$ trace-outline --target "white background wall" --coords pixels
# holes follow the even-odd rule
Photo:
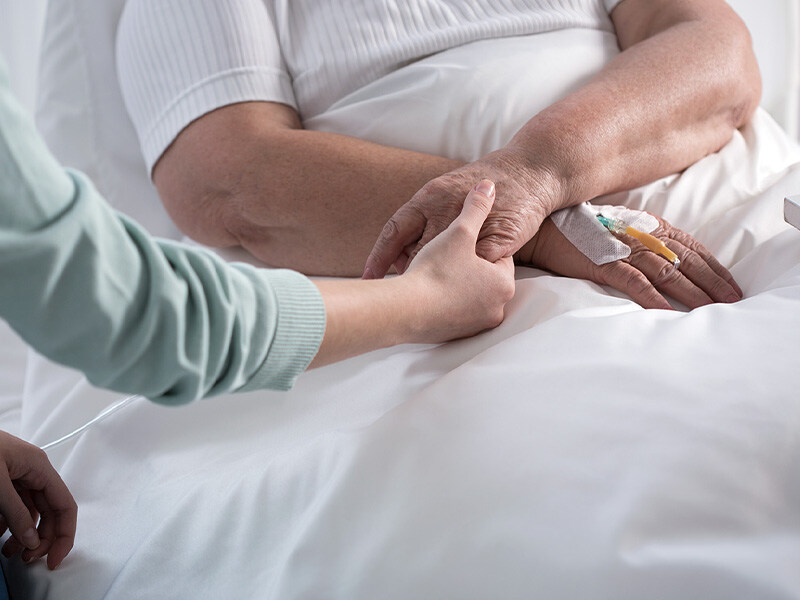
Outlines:
[[[47,0],[0,0],[0,51],[9,67],[13,89],[26,105],[32,109],[34,101],[39,48],[41,37],[43,18]]]
[[[0,0],[0,49],[10,68],[12,85],[19,98],[33,111],[35,99],[37,65],[43,18],[47,0]],[[758,3],[753,0],[735,1],[729,0],[733,4],[745,9],[758,11]],[[770,64],[761,66],[763,71],[780,70],[780,65]],[[800,130],[791,133],[799,134]]]

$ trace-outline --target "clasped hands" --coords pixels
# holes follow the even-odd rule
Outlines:
[[[476,248],[477,254],[491,262],[513,256],[517,264],[542,268],[561,275],[585,279],[611,287],[627,295],[645,308],[672,309],[664,293],[692,309],[715,302],[734,302],[742,299],[742,292],[731,275],[699,241],[656,216],[660,225],[652,234],[663,241],[681,260],[679,270],[628,235],[620,238],[631,247],[630,257],[603,265],[596,265],[572,245],[548,217],[552,213],[565,205],[566,185],[554,173],[529,167],[514,150],[503,149],[430,181],[396,212],[383,229],[366,263],[364,278],[382,278],[393,267],[402,274],[420,250],[449,226],[461,211],[467,192],[482,178],[496,183],[495,203],[481,230]]]

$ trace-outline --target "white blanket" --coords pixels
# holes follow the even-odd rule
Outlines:
[[[556,277],[534,269],[519,269],[517,293],[500,328],[474,338],[440,346],[407,346],[378,352],[306,374],[292,392],[224,397],[173,410],[139,401],[51,455],[80,504],[77,547],[57,572],[11,560],[8,567],[12,590],[26,598],[80,599],[175,598],[376,599],[438,598],[781,599],[800,597],[800,233],[781,221],[782,197],[800,191],[800,150],[762,113],[724,149],[679,175],[602,201],[622,202],[661,214],[705,243],[730,268],[746,294],[744,301],[686,312],[646,311],[619,294],[589,282]],[[78,375],[33,356],[29,363],[22,418],[22,434],[38,443],[48,442],[84,423],[118,396],[92,388]]]
[[[712,305],[690,312],[644,311],[624,297],[593,284],[520,268],[517,294],[502,327],[475,338],[440,346],[408,346],[379,352],[306,374],[290,394],[262,393],[216,399],[173,410],[141,402],[126,408],[53,457],[81,505],[76,549],[58,572],[10,563],[11,585],[31,598],[505,598],[800,598],[800,264],[800,233],[781,222],[781,197],[800,188],[797,152],[763,115],[727,148],[684,174],[629,196],[634,206],[660,210],[694,233],[728,264],[747,295],[738,305]],[[92,388],[77,375],[36,358],[31,361],[22,432],[41,444],[85,422],[116,396]],[[740,180],[731,186],[722,173],[728,159]],[[747,151],[756,165],[746,169],[734,159]],[[766,187],[752,198],[747,186]]]

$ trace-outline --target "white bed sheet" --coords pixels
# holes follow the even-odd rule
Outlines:
[[[19,433],[19,428],[23,389],[26,368],[27,346],[8,325],[5,321],[0,320],[0,430],[15,434]]]
[[[660,213],[704,242],[732,271],[747,295],[743,302],[683,312],[644,311],[622,295],[588,282],[555,277],[534,269],[519,269],[517,294],[502,327],[478,337],[440,346],[407,346],[378,352],[304,375],[294,391],[218,398],[176,410],[140,402],[128,407],[51,456],[81,505],[76,549],[58,572],[10,561],[11,588],[21,597],[66,600],[148,598],[523,598],[800,599],[800,255],[800,233],[781,221],[783,195],[800,190],[800,150],[763,112],[724,149],[677,176],[607,199]],[[444,144],[474,157],[504,141],[538,102],[546,105],[597,67],[582,50],[570,56],[570,77],[537,80],[530,92],[487,87],[478,107],[503,97],[503,114],[484,133],[462,125],[471,107],[457,104],[467,71],[445,67],[463,48],[413,67],[425,70],[438,60],[437,77],[413,78],[437,89],[404,87],[391,77],[363,95],[345,100],[315,126],[396,142],[433,96],[446,113],[430,115],[412,140],[433,153]],[[90,387],[81,376],[32,355],[28,363],[20,433],[35,442],[46,443],[86,422],[119,396]],[[504,45],[491,74],[514,70]],[[590,33],[608,53],[613,51],[602,34]],[[366,121],[376,125],[363,133],[348,130]],[[381,118],[393,96],[392,120]],[[553,73],[553,65],[541,60],[542,73]]]
[[[167,409],[142,402],[125,409],[52,457],[81,504],[76,550],[56,573],[10,561],[11,588],[28,598],[88,599],[97,598],[526,598],[799,599],[800,590],[800,232],[780,221],[782,195],[800,189],[800,151],[763,113],[724,149],[685,172],[627,195],[631,204],[661,212],[698,236],[731,267],[747,298],[734,305],[713,305],[690,312],[645,311],[618,294],[588,282],[555,277],[533,269],[519,269],[518,291],[502,327],[475,338],[440,346],[408,346],[382,351],[303,375],[294,391],[218,398],[181,409]],[[24,398],[23,434],[42,444],[86,421],[117,396],[91,388],[80,376],[36,358],[30,361],[29,380],[40,384]]]

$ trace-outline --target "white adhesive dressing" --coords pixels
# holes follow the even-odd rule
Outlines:
[[[610,218],[624,220],[631,226],[643,232],[650,233],[658,227],[658,220],[646,212],[629,209],[625,207],[609,205],[598,206],[587,203],[582,204],[557,211],[551,215],[552,221],[571,243],[594,263],[600,265],[626,258],[630,255],[632,249],[604,227],[597,218],[598,213]]]

